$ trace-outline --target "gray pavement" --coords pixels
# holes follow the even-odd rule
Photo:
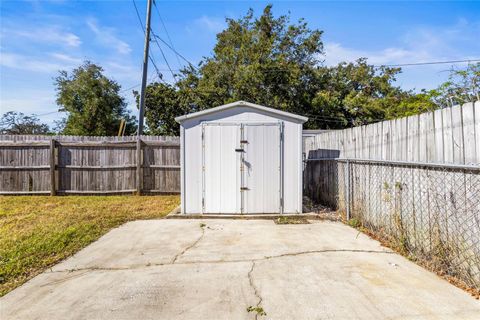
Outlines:
[[[302,225],[278,225],[266,220],[153,220],[128,223],[112,231],[74,256],[38,276],[0,299],[0,316],[2,320],[15,319],[286,319],[480,319],[480,302],[437,276],[383,247],[376,241],[343,224],[334,222],[314,222]]]

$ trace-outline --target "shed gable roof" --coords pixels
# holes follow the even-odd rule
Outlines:
[[[238,101],[231,103],[208,109],[192,113],[177,117],[175,119],[179,124],[186,120],[210,114],[237,107],[248,107],[259,110],[264,112],[289,118],[303,122],[301,123],[305,122],[309,119],[306,117],[283,111],[275,109],[244,101]]]

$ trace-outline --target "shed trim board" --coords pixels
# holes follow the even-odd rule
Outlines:
[[[240,101],[234,103],[176,118],[181,127],[181,193],[181,213],[186,214],[289,214],[302,214],[303,187],[302,124],[308,118],[273,109]]]
[[[233,108],[239,106],[249,107],[255,109],[265,112],[282,116],[299,121],[302,123],[306,122],[309,118],[298,115],[276,109],[263,106],[256,104],[242,101],[235,102],[208,109],[177,117],[175,119],[179,124],[186,120],[214,113]]]

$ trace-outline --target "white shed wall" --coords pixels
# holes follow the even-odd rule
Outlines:
[[[204,121],[215,122],[233,122],[237,123],[260,122],[275,122],[282,121],[284,124],[283,167],[284,207],[284,213],[302,213],[302,123],[298,122],[290,118],[272,114],[249,107],[245,106],[239,106],[233,108],[206,115],[185,120],[181,126],[183,171],[182,188],[182,212],[189,214],[197,214],[202,212],[202,127],[201,123]]]

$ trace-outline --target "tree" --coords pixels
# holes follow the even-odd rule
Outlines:
[[[440,85],[437,89],[429,91],[432,100],[438,105],[443,108],[457,104],[462,104],[467,102],[480,101],[480,63],[470,64],[465,69],[452,69],[449,75],[448,81]]]
[[[0,134],[46,134],[50,133],[48,125],[40,122],[39,118],[33,114],[29,116],[19,112],[10,111],[4,114],[0,120]]]
[[[398,103],[391,106],[387,111],[385,115],[386,119],[394,119],[402,117],[410,116],[433,111],[440,108],[432,99],[431,93],[423,89],[420,93],[416,94],[410,94],[403,99]]]
[[[244,100],[292,112],[303,113],[314,95],[315,70],[321,62],[320,58],[323,51],[323,44],[321,40],[322,31],[309,29],[303,20],[291,25],[288,16],[274,17],[271,11],[272,6],[268,5],[260,17],[254,18],[253,11],[249,10],[246,16],[237,20],[227,19],[227,28],[218,34],[213,56],[204,58],[199,64],[199,69],[191,66],[183,70],[179,80],[174,87],[168,89],[163,85],[155,83],[156,90],[150,85],[146,97],[146,117],[149,128],[154,132],[177,132],[178,125],[173,120],[174,114],[180,114],[209,108],[238,100]],[[150,96],[164,93],[166,89],[168,98]],[[164,115],[160,118],[162,110],[172,110]],[[166,131],[158,128],[165,127]]]
[[[178,126],[173,119],[176,115],[213,107],[239,100],[244,100],[306,116],[310,119],[303,127],[310,129],[324,128],[339,129],[433,110],[439,107],[432,99],[433,95],[429,92],[424,91],[418,94],[412,91],[406,91],[395,85],[397,75],[401,72],[401,68],[377,67],[369,64],[365,58],[350,63],[344,62],[332,67],[323,65],[323,53],[322,30],[310,29],[304,19],[292,24],[288,15],[282,15],[277,18],[272,15],[272,5],[267,5],[259,17],[255,17],[251,9],[241,19],[227,19],[227,27],[217,35],[217,40],[212,56],[203,58],[197,67],[190,66],[184,69],[175,85],[152,84],[147,88],[146,119],[151,132],[178,133]]]
[[[167,84],[155,82],[146,86],[145,105],[146,105],[145,116],[147,128],[146,133],[154,135],[179,135],[179,125],[174,120],[175,117],[182,115],[191,111],[182,108],[178,93],[173,86]],[[134,91],[134,94],[136,98],[137,105],[139,105],[140,92]]]
[[[120,85],[116,82],[106,77],[103,73],[103,68],[86,60],[81,66],[76,69],[70,74],[65,71],[60,71],[60,75],[55,79],[55,83],[57,92],[57,104],[61,107],[60,111],[66,111],[68,115],[65,121],[65,126],[62,133],[70,135],[85,135],[89,136],[100,135],[117,135],[121,120],[125,119],[127,125],[126,130],[126,135],[135,132],[134,117],[130,116],[126,109],[126,104],[124,98],[120,96]]]
[[[309,29],[306,22],[302,20],[295,24],[290,24],[290,17],[283,15],[275,19],[272,13],[272,5],[267,5],[260,17],[255,18],[251,9],[247,12],[246,16],[237,20],[227,18],[227,28],[217,35],[217,43],[214,48],[212,57],[205,58],[200,64],[200,69],[196,73],[186,72],[186,81],[178,83],[181,90],[195,82],[196,99],[195,103],[202,109],[239,100],[244,100],[289,111],[299,111],[312,96],[312,84],[314,80],[314,71],[321,62],[320,58],[323,53],[323,44],[321,40],[322,31]]]
[[[401,68],[376,67],[368,64],[364,57],[352,63],[343,62],[333,67],[318,69],[318,89],[312,103],[312,114],[306,125],[307,128],[340,129],[347,127],[362,125],[387,119],[419,113],[435,108],[435,104],[429,100],[410,91],[405,91],[394,85],[397,75],[401,72]]]

